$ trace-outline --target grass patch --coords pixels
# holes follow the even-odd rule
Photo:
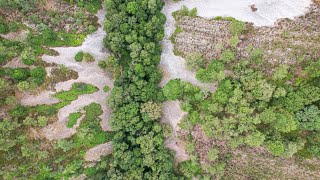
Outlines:
[[[29,43],[34,45],[35,46],[49,46],[53,47],[70,46],[80,46],[83,42],[85,39],[86,35],[84,34],[77,34],[61,32],[55,32],[49,29],[43,31],[39,34],[29,33],[27,40]]]
[[[179,27],[176,27],[176,28],[173,34],[170,38],[171,42],[174,44],[175,44],[175,40],[177,35],[178,34],[184,31],[183,30],[183,29]]]
[[[81,116],[82,114],[79,112],[75,112],[77,113],[73,113],[69,114],[69,120],[67,124],[68,129],[69,128],[72,128],[77,122],[77,121]]]
[[[94,93],[94,92],[98,91],[98,88],[92,85],[83,83],[74,83],[72,86],[71,90],[67,91],[63,91],[59,92],[58,93],[54,95],[54,97],[59,99],[63,101],[72,101],[77,99],[79,95],[88,94]]]

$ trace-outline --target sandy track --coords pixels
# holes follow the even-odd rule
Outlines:
[[[107,142],[109,143],[101,144],[92,148],[87,151],[84,157],[85,161],[90,161],[94,162],[99,161],[102,156],[104,156],[109,155],[112,151],[112,146],[111,142]]]
[[[183,142],[184,141],[179,140],[177,136],[177,135],[179,128],[178,124],[183,118],[186,114],[186,113],[181,110],[179,101],[168,101],[163,103],[163,107],[162,111],[163,115],[160,122],[170,124],[173,130],[171,137],[167,138],[165,142],[165,146],[169,148],[171,150],[175,151],[176,155],[175,156],[175,163],[178,163],[186,160],[190,158],[185,150],[185,146]]]

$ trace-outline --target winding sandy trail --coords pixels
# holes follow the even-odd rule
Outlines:
[[[69,90],[73,83],[80,82],[91,84],[99,88],[97,92],[90,94],[80,95],[77,100],[74,101],[70,104],[60,109],[58,113],[58,121],[42,129],[42,133],[48,140],[67,138],[76,133],[76,126],[73,128],[67,128],[65,124],[68,120],[69,114],[80,110],[81,108],[94,102],[99,103],[102,107],[103,113],[101,116],[102,121],[101,122],[102,129],[106,131],[111,129],[107,122],[109,118],[111,111],[106,104],[106,99],[110,92],[104,92],[102,87],[106,86],[113,87],[113,81],[103,70],[98,67],[98,60],[105,60],[108,56],[107,50],[103,47],[103,39],[106,34],[103,30],[103,23],[106,13],[104,6],[103,9],[99,10],[96,16],[99,18],[98,23],[101,25],[97,31],[87,37],[81,46],[77,47],[63,47],[51,48],[60,54],[57,56],[44,55],[42,58],[44,62],[59,64],[77,72],[79,77],[76,79],[58,83],[55,86],[56,91]],[[58,100],[50,96],[56,92],[48,91],[44,91],[35,96],[33,95],[27,95],[22,100],[22,104],[26,105],[51,104],[58,102]],[[90,63],[84,62],[79,63],[73,59],[78,51],[88,52],[95,58],[95,62]]]
[[[166,139],[165,144],[165,146],[174,151],[175,151],[175,161],[176,165],[178,163],[189,159],[189,156],[186,151],[185,148],[184,142],[180,140],[177,136],[178,134],[178,130],[180,129],[178,125],[179,123],[187,113],[183,112],[180,108],[180,104],[179,101],[168,101],[163,103],[163,106],[162,111],[163,115],[160,122],[170,124],[173,130],[172,133],[170,137]]]

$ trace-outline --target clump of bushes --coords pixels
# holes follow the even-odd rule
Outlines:
[[[75,60],[78,62],[82,62],[84,60],[86,62],[94,62],[95,60],[93,56],[89,53],[84,53],[83,51],[79,51],[75,56]]]

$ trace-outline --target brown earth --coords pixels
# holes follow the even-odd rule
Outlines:
[[[299,60],[317,59],[320,58],[320,6],[313,5],[307,14],[294,19],[295,20],[285,19],[280,20],[272,27],[255,27],[251,24],[247,23],[248,32],[246,34],[239,37],[240,42],[237,47],[240,58],[248,58],[250,54],[246,48],[250,46],[261,49],[264,55],[264,59],[272,64],[281,63],[293,64]],[[177,34],[175,41],[175,50],[179,51],[184,56],[190,53],[198,52],[202,54],[207,60],[219,58],[222,50],[229,46],[229,42],[231,37],[229,30],[230,22],[197,17],[198,18],[184,17],[177,22],[177,26],[181,28],[182,32]]]

